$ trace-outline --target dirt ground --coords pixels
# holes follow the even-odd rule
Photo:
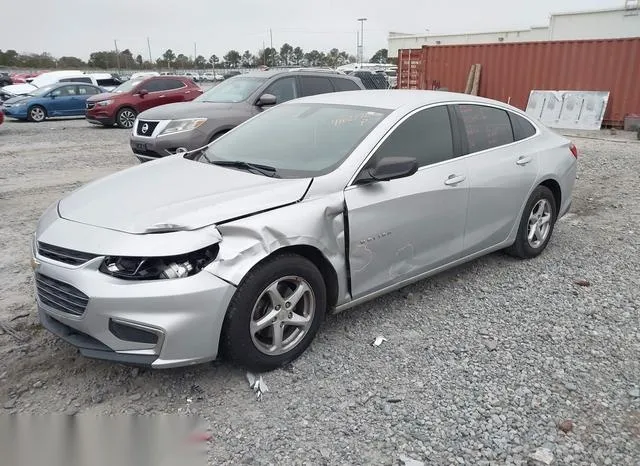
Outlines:
[[[220,463],[390,464],[403,454],[434,464],[524,461],[531,452],[546,445],[562,463],[589,464],[631,464],[640,457],[639,402],[636,387],[640,386],[638,312],[640,205],[640,146],[629,133],[603,131],[575,140],[582,153],[572,213],[559,223],[552,244],[542,257],[526,264],[495,254],[327,320],[312,348],[290,367],[264,375],[270,389],[261,404],[250,391],[242,371],[225,362],[165,371],[141,370],[83,358],[71,347],[50,335],[37,323],[29,245],[39,216],[51,204],[83,183],[139,163],[128,148],[128,131],[91,126],[82,119],[62,119],[38,124],[7,121],[0,128],[0,408],[6,413],[191,414],[202,417],[214,436],[208,446],[210,461]],[[555,421],[570,415],[578,427],[572,437],[558,434]],[[380,333],[390,340],[376,349],[368,343]],[[487,324],[498,347],[483,344]],[[593,287],[575,287],[574,278],[589,278]],[[468,391],[482,383],[487,399]],[[525,407],[512,400],[514,392],[528,398]],[[585,315],[595,318],[592,327],[584,327]],[[547,314],[537,318],[530,305]],[[605,317],[600,320],[587,312],[591,309]],[[512,355],[498,360],[501,350]],[[557,357],[563,350],[571,360]],[[609,339],[596,338],[598,331]]]

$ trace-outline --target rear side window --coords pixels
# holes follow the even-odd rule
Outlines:
[[[59,82],[77,82],[92,83],[92,82],[91,78],[87,77],[76,77],[74,78],[65,78],[60,80]]]
[[[468,153],[472,153],[500,146],[514,142],[514,138],[510,120],[506,111],[496,108],[479,105],[468,105],[462,104],[457,106],[459,114],[462,120],[467,138],[468,144]]]
[[[360,90],[360,87],[353,81],[348,79],[334,78],[332,80],[336,91],[345,91]]]
[[[509,116],[511,120],[514,136],[515,141],[523,140],[532,136],[536,134],[536,128],[528,121],[524,118],[520,116],[513,113],[509,112]]]
[[[448,111],[446,106],[438,106],[421,111],[411,116],[398,126],[379,148],[373,158],[368,164],[371,165],[386,157],[411,157],[416,159],[420,167],[448,160],[454,157],[452,133]]]
[[[121,83],[120,82],[112,78],[109,78],[105,79],[97,79],[97,86],[113,87],[117,86]]]
[[[302,96],[308,96],[334,92],[334,90],[330,80],[326,77],[306,76],[302,76]]]
[[[79,86],[78,87],[78,91],[79,95],[95,95],[100,93],[101,91],[97,88],[90,86],[81,85]]]
[[[164,90],[173,90],[182,88],[186,86],[183,82],[177,79],[165,79],[167,80],[162,80],[163,82]]]
[[[145,83],[143,83],[140,87],[145,89],[149,92],[157,92],[161,91],[166,90],[164,87],[163,80],[157,79],[153,79],[155,80],[150,80]]]

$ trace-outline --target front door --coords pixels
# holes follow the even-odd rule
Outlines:
[[[401,156],[417,158],[420,168],[414,175],[405,178],[347,187],[345,191],[349,229],[349,258],[353,299],[406,280],[460,258],[462,250],[468,199],[468,172],[465,159],[456,159],[458,148],[454,147],[449,112],[445,105],[425,109],[411,115],[398,125],[380,146],[365,167],[367,169],[386,157]]]
[[[53,90],[49,95],[50,102],[47,107],[48,116],[65,116],[73,114],[74,105],[77,104],[78,99],[77,92],[77,86],[73,85],[65,85]]]

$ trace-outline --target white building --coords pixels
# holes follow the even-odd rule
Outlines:
[[[415,49],[427,45],[483,44],[484,43],[577,40],[640,37],[640,0],[627,0],[623,8],[613,9],[558,13],[552,14],[548,26],[532,27],[528,29],[495,31],[487,32],[437,35],[425,34],[410,34],[394,32],[390,32],[388,36],[388,57],[397,57],[399,49]]]

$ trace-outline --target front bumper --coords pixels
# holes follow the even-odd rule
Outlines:
[[[10,107],[2,106],[1,110],[5,116],[17,119],[27,119],[28,115],[27,110],[27,105],[22,105],[18,107]]]
[[[134,131],[130,138],[130,145],[132,150],[136,156],[141,161],[153,160],[159,158],[174,155],[179,148],[185,148],[189,151],[205,146],[208,142],[208,135],[196,130],[187,131],[179,133],[160,136],[154,135],[150,137],[146,137],[135,134],[137,130],[137,122],[134,126]],[[158,124],[159,129],[164,127]]]
[[[154,368],[169,368],[206,362],[216,358],[221,330],[228,305],[235,291],[235,287],[206,271],[190,277],[181,279],[133,282],[118,279],[102,273],[97,270],[104,257],[97,257],[79,266],[72,266],[51,260],[35,252],[36,273],[43,277],[71,286],[89,298],[83,314],[78,316],[65,312],[42,297],[42,285],[36,284],[36,292],[40,321],[45,328],[78,348],[84,356],[132,364],[150,366]],[[144,338],[131,337],[114,330],[114,323],[125,329],[130,328],[142,330],[144,335],[156,335],[154,341]]]

